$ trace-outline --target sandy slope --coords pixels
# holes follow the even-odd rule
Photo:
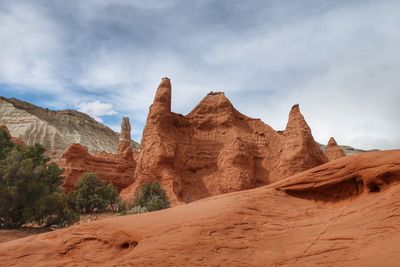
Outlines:
[[[325,266],[397,266],[400,259],[400,150],[368,153],[339,159],[269,186],[205,199],[175,208],[158,212],[107,219],[35,236],[0,244],[0,264],[23,266],[82,266],[89,265],[102,266],[314,266],[318,264]]]

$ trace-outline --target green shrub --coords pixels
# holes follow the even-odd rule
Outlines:
[[[111,184],[107,184],[97,178],[96,174],[92,173],[84,173],[77,182],[76,186],[76,190],[72,196],[72,201],[77,210],[82,213],[103,211],[109,208],[113,210],[113,207],[118,205],[119,201],[118,192],[115,187]]]
[[[154,182],[149,184],[147,183],[143,184],[140,192],[136,200],[132,204],[129,210],[128,209],[128,214],[140,213],[150,211],[154,211],[169,208],[170,204],[167,195],[158,182]]]
[[[55,163],[48,164],[49,159],[44,154],[44,148],[37,144],[30,146],[26,146],[14,145],[4,130],[0,130],[0,227],[7,228],[19,227],[24,224],[29,223],[37,223],[41,225],[51,225],[56,224],[61,226],[65,226],[71,224],[77,220],[78,216],[74,211],[69,208],[66,200],[67,196],[62,190],[60,186],[63,178],[61,177],[62,169],[61,171]]]
[[[125,213],[129,215],[132,214],[136,214],[148,212],[148,209],[145,207],[137,206],[133,206],[133,207],[129,209],[129,210]]]
[[[0,160],[3,160],[9,153],[13,148],[15,146],[13,142],[11,140],[6,130],[2,129],[0,129]]]

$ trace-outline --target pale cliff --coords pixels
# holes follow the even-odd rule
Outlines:
[[[58,159],[66,148],[71,144],[78,143],[88,148],[89,152],[96,153],[103,151],[116,154],[119,141],[119,134],[85,114],[74,110],[65,110],[55,111],[41,108],[32,104],[12,98],[11,99],[0,97],[0,124],[6,125],[10,131],[11,135],[22,140],[28,145],[39,143],[45,147],[48,154],[52,159]],[[138,148],[138,144],[134,142],[133,146]]]

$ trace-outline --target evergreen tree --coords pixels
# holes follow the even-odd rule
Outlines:
[[[97,212],[102,211],[113,206],[117,204],[119,199],[118,192],[115,187],[111,184],[107,184],[102,181],[98,179],[95,173],[86,173],[81,176],[76,185],[76,190],[73,194],[73,199],[75,207],[81,212],[84,213],[96,211]]]
[[[77,220],[78,215],[69,208],[66,201],[67,197],[60,187],[62,180],[62,172],[55,163],[48,164],[49,159],[44,154],[44,148],[38,144],[31,146],[16,145],[11,142],[10,137],[5,130],[0,129],[0,227],[18,227],[26,223],[32,222],[42,224],[49,225],[53,224],[68,225]]]

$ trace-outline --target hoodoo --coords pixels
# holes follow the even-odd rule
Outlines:
[[[137,194],[140,187],[144,182],[159,181],[167,193],[173,204],[181,202],[188,202],[207,197],[224,193],[248,189],[271,183],[327,162],[326,157],[313,139],[310,129],[300,112],[298,105],[294,106],[290,114],[287,128],[282,135],[260,120],[247,117],[236,110],[224,93],[220,92],[210,92],[187,116],[171,112],[171,81],[167,78],[163,78],[157,90],[153,103],[150,108],[142,139],[140,152],[135,173],[135,182],[120,193],[125,200],[130,200]]]
[[[89,153],[87,148],[78,144],[73,144],[64,152],[60,161],[60,167],[64,169],[64,174],[65,178],[63,186],[69,191],[73,190],[77,181],[82,174],[88,172],[96,173],[99,178],[107,182],[111,182],[113,184],[120,190],[130,185],[133,181],[136,163],[131,143],[130,135],[131,127],[128,118],[124,117],[121,124],[121,130],[120,139],[118,147],[118,154],[113,154],[104,152],[96,154]]]
[[[326,148],[326,155],[329,161],[331,161],[339,158],[345,156],[345,154],[341,148],[338,145],[336,141],[332,136],[329,140],[329,141]]]
[[[133,162],[134,158],[133,156],[133,152],[131,140],[131,126],[128,117],[123,117],[122,119],[121,126],[121,130],[119,138],[118,150],[118,154],[128,161],[129,161]]]
[[[284,178],[322,164],[327,162],[328,160],[315,141],[312,135],[311,130],[300,111],[300,106],[297,104],[292,107],[290,112],[288,122],[285,130],[283,134],[284,139],[282,147],[282,152],[280,158],[279,168],[280,174],[277,178]]]

